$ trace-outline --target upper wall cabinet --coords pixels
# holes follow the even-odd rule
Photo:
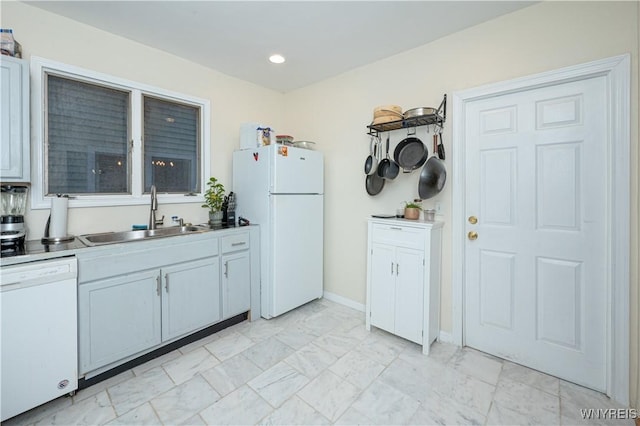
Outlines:
[[[0,93],[1,99],[0,110],[1,118],[0,153],[0,181],[7,183],[14,182],[30,182],[30,148],[29,125],[29,66],[26,61],[8,56],[0,55],[1,77],[1,86]]]

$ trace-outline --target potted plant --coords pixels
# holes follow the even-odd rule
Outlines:
[[[214,224],[221,223],[223,215],[222,206],[224,201],[225,191],[223,184],[219,183],[215,177],[211,177],[207,183],[208,187],[204,194],[205,203],[201,206],[209,209],[209,223]]]
[[[405,202],[404,217],[406,219],[417,220],[419,217],[422,207],[419,203],[415,202]]]

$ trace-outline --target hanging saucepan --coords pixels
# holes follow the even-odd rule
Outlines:
[[[372,135],[370,143],[370,154],[367,158],[364,165],[364,170],[365,174],[369,175],[375,173],[377,170],[378,165],[377,152],[377,145],[373,136]]]
[[[408,173],[418,168],[424,164],[428,156],[428,150],[421,140],[415,137],[410,136],[399,142],[394,151],[394,157],[395,161],[403,170],[403,172]]]
[[[433,138],[434,150],[421,171],[418,186],[418,191],[420,199],[428,199],[433,197],[440,193],[444,187],[446,180],[446,168],[444,162],[438,158],[437,149],[438,140],[438,135],[434,134]]]
[[[365,183],[366,190],[368,194],[373,196],[379,194],[383,188],[385,183],[385,179],[383,177],[379,176],[377,172],[366,176]]]
[[[378,175],[386,179],[390,179],[391,180],[396,178],[399,172],[399,168],[398,164],[394,161],[390,160],[389,155],[389,134],[387,134],[386,147],[386,157],[382,160],[378,166]]]

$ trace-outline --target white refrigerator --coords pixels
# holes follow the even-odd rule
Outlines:
[[[317,151],[274,144],[258,148],[234,151],[233,156],[233,191],[236,195],[236,217],[242,217],[260,226],[261,266],[261,316],[268,319],[282,314],[322,296],[323,288],[323,154]]]

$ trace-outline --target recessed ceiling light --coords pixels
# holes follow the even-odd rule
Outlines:
[[[269,61],[276,64],[280,64],[285,62],[285,58],[281,55],[277,54],[275,54],[269,57]]]

